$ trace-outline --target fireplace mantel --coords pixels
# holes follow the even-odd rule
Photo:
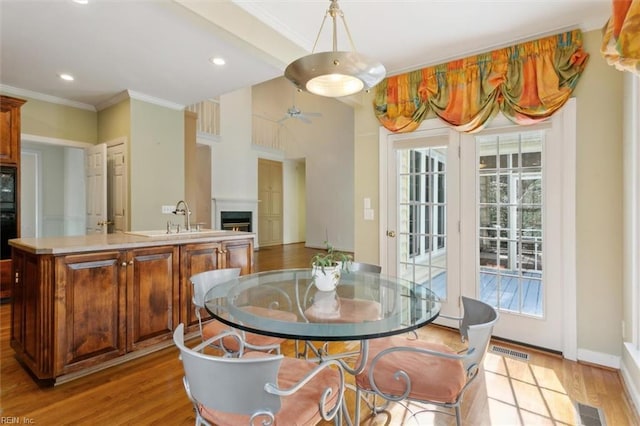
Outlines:
[[[212,198],[215,223],[215,229],[221,229],[220,212],[225,211],[251,211],[253,219],[253,232],[257,235],[258,227],[257,215],[258,213],[258,204],[261,200],[248,198]]]

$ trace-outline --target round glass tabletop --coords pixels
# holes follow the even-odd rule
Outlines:
[[[394,335],[413,330],[432,322],[439,314],[441,306],[437,296],[424,286],[403,279],[372,273],[356,271],[349,272],[343,271],[337,288],[333,291],[318,291],[313,283],[310,269],[292,269],[263,272],[242,276],[214,287],[206,294],[206,309],[215,318],[233,327],[250,332],[290,339],[335,341],[358,340]]]

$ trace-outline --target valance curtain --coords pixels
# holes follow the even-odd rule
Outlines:
[[[376,86],[374,111],[380,123],[391,132],[410,132],[416,129],[424,119],[437,116],[459,131],[472,132],[481,130],[500,110],[512,121],[518,124],[531,124],[547,118],[560,108],[569,98],[587,62],[588,54],[582,49],[582,32],[575,30],[529,42],[387,78]]]
[[[608,63],[623,71],[629,71],[634,73],[640,75],[640,0],[613,0],[612,16],[605,27],[602,45],[601,52]]]

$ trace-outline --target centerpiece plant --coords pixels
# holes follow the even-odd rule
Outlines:
[[[320,291],[331,291],[335,289],[339,281],[342,270],[349,271],[349,266],[353,259],[350,254],[336,250],[332,245],[325,241],[326,251],[317,253],[312,257],[311,261],[313,282]]]

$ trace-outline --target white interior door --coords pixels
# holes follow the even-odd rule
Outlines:
[[[102,233],[106,234],[108,230],[107,209],[107,148],[106,144],[99,144],[85,149],[85,167],[86,189],[86,234]]]
[[[108,232],[113,233],[124,232],[128,230],[128,222],[127,218],[128,202],[127,197],[128,191],[126,157],[126,145],[123,137],[120,140],[107,143],[107,174],[108,178],[107,189]]]
[[[385,142],[386,148],[385,160],[387,164],[386,185],[388,205],[386,211],[386,258],[382,256],[384,273],[423,284],[434,292],[443,302],[442,312],[453,316],[459,313],[460,288],[459,269],[459,157],[459,134],[447,128],[431,128],[426,127],[409,135],[388,135]]]

